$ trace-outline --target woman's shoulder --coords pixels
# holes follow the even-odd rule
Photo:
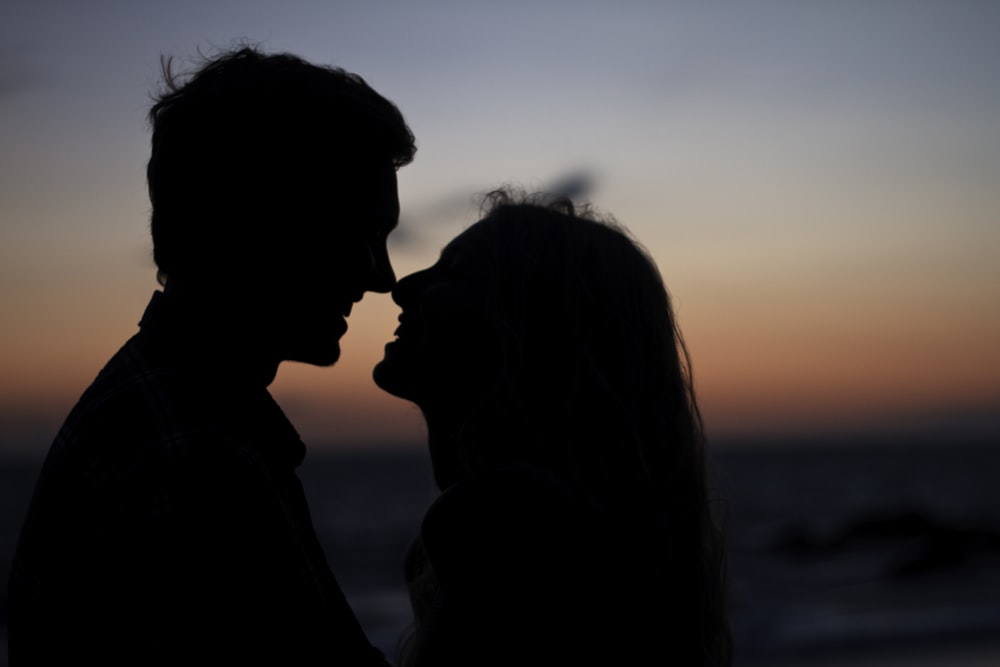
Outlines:
[[[574,491],[569,483],[553,473],[539,466],[528,464],[514,464],[500,467],[457,483],[442,492],[429,509],[425,518],[425,524],[442,522],[453,523],[480,523],[485,520],[501,522],[514,521],[521,525],[543,521],[556,515],[564,518],[585,513],[585,504],[580,495]]]
[[[642,577],[656,567],[657,547],[651,540],[655,531],[638,507],[635,515],[610,510],[562,476],[536,465],[520,464],[501,467],[455,484],[442,493],[425,514],[421,533],[429,555],[440,563],[468,559],[473,562],[495,559],[513,563],[523,562],[563,568],[572,563],[581,568],[605,570],[642,569]]]
[[[446,598],[472,620],[467,621],[477,627],[484,622],[499,628],[515,627],[562,653],[582,637],[602,637],[586,646],[620,649],[619,644],[630,633],[638,608],[636,593],[651,582],[648,571],[637,572],[637,555],[616,537],[615,526],[565,480],[545,470],[531,466],[511,466],[452,486],[438,498],[427,514],[422,531],[424,548]]]
[[[510,562],[536,560],[544,553],[554,557],[579,548],[593,529],[594,520],[586,505],[565,481],[550,472],[536,466],[517,465],[502,467],[455,484],[443,492],[427,511],[422,526],[422,535],[432,560],[445,559],[449,561],[471,558],[479,562],[486,558],[506,559]]]

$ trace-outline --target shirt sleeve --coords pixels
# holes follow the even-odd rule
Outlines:
[[[31,571],[37,583],[24,591],[18,645],[19,664],[51,664],[64,658],[101,665],[254,664],[299,665],[387,665],[382,655],[369,643],[328,567],[313,530],[305,499],[292,467],[277,475],[261,462],[204,456],[150,466],[147,473],[136,471],[113,484],[95,484],[70,501],[60,502],[59,520],[44,544],[45,562]],[[205,450],[219,443],[204,442]]]
[[[167,527],[152,536],[170,559],[153,558],[168,575],[154,584],[154,596],[171,601],[176,608],[165,621],[182,645],[217,647],[219,658],[258,661],[267,656],[276,664],[330,664],[385,665],[382,655],[370,645],[329,567],[314,531],[306,500],[294,469],[276,470],[260,465],[226,465],[198,479],[184,494]]]

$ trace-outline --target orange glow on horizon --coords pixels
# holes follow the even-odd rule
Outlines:
[[[692,358],[696,390],[709,432],[729,436],[768,435],[892,421],[930,410],[964,406],[1000,405],[1000,358],[994,346],[1000,335],[998,314],[972,304],[947,304],[933,311],[880,294],[878,289],[848,297],[813,283],[814,299],[801,299],[796,288],[778,289],[766,283],[716,286],[689,280],[682,283],[679,317]],[[342,358],[332,369],[289,363],[282,366],[271,389],[308,444],[338,446],[421,443],[426,435],[418,408],[379,390],[370,376],[395,328],[398,310],[388,295],[370,294],[356,307],[342,344]],[[0,361],[0,409],[6,421],[25,415],[50,419],[52,435],[72,404],[111,354],[132,334],[151,290],[137,280],[136,287],[113,302],[94,297],[94,304],[52,297],[36,310],[26,311],[23,329],[14,329]]]

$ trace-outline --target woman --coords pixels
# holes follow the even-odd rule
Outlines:
[[[419,667],[449,665],[636,664],[729,665],[730,643],[722,590],[722,540],[712,521],[706,490],[701,423],[687,371],[687,357],[665,288],[654,263],[620,227],[570,203],[541,197],[515,199],[501,191],[488,197],[488,213],[445,247],[436,265],[400,280],[392,295],[401,308],[400,325],[374,373],[378,386],[419,406],[426,419],[434,477],[442,493],[427,512],[407,567],[415,615],[415,631],[404,646],[404,662]]]

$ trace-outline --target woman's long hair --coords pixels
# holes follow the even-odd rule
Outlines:
[[[670,619],[681,625],[687,638],[700,643],[705,665],[729,665],[731,648],[724,595],[724,553],[722,536],[712,516],[706,481],[705,439],[691,379],[690,360],[674,315],[669,296],[655,263],[621,225],[586,208],[577,208],[568,200],[539,195],[526,196],[503,189],[486,196],[477,260],[484,262],[484,301],[503,325],[500,370],[495,382],[463,424],[458,437],[459,464],[465,475],[473,476],[506,464],[531,462],[560,475],[599,510],[613,516],[627,516],[656,535],[662,579],[672,590]]]

